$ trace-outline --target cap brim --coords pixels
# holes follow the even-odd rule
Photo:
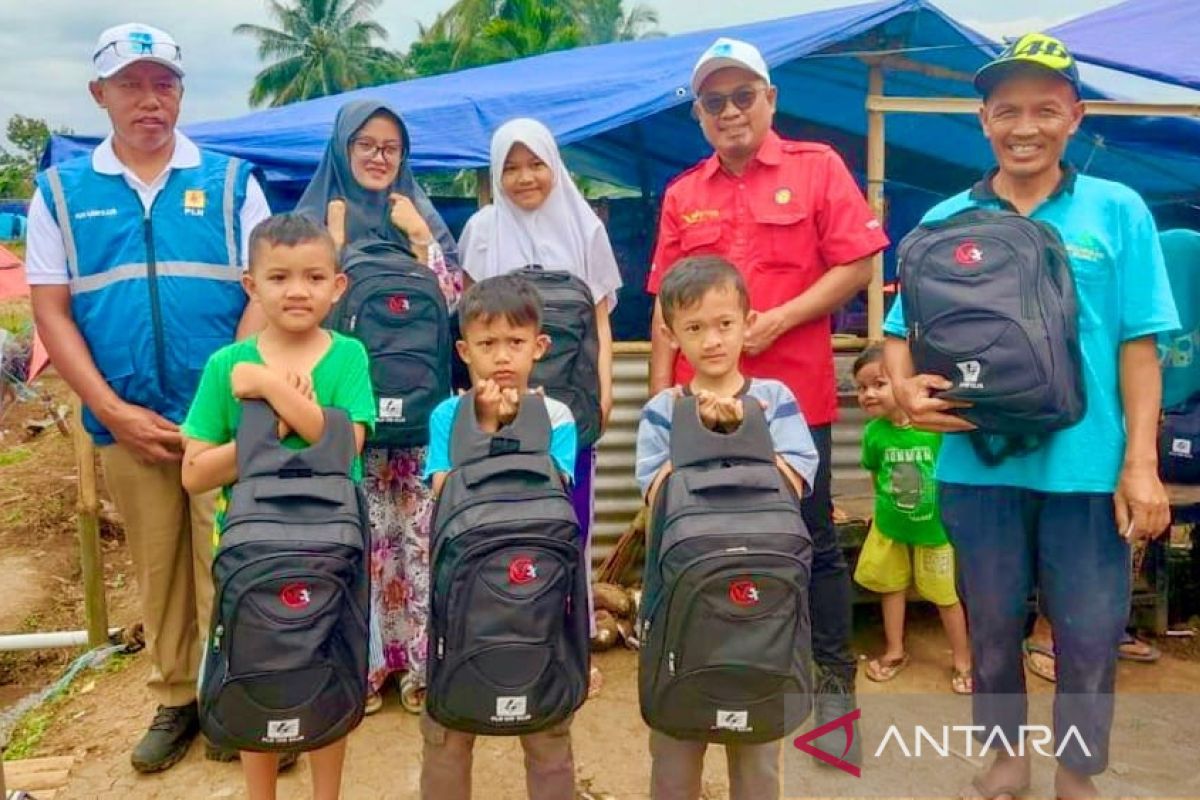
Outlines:
[[[106,72],[98,72],[97,74],[100,79],[106,79],[115,75],[124,69],[136,63],[149,62],[158,64],[170,70],[180,78],[184,77],[184,71],[178,63],[156,56],[150,55],[146,55],[124,61],[114,68]]]
[[[723,68],[734,67],[744,70],[764,80],[770,80],[763,76],[756,70],[744,62],[738,59],[721,56],[712,58],[704,62],[694,71],[691,82],[693,95],[698,95],[702,84],[711,74]]]
[[[975,74],[973,82],[976,90],[980,95],[986,97],[1001,81],[1018,74],[1038,74],[1055,76],[1073,86],[1078,94],[1079,90],[1078,83],[1065,73],[1040,63],[1022,58],[998,60],[984,66]]]

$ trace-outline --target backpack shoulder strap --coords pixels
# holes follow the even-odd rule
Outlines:
[[[551,428],[549,415],[544,397],[535,393],[527,393],[521,399],[517,414],[513,421],[493,434],[480,430],[475,408],[475,389],[460,396],[452,429],[450,454],[452,467],[456,467],[493,456],[515,453],[544,454],[549,452]]]
[[[236,437],[236,446],[239,480],[254,477],[305,477],[316,475],[348,476],[357,451],[351,422],[346,411],[338,408],[323,407],[325,422],[321,439],[306,448],[294,450],[283,446],[277,436],[277,416],[267,402],[259,400],[243,401],[242,413]]]
[[[710,430],[700,422],[697,399],[693,396],[682,396],[676,399],[673,409],[670,438],[670,459],[675,469],[723,459],[733,459],[774,463],[774,447],[764,412],[756,398],[743,396],[743,421],[736,431],[728,434],[721,434]]]

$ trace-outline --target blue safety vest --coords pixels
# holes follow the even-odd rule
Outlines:
[[[39,173],[36,183],[62,233],[68,267],[72,314],[102,375],[122,400],[151,409],[177,423],[182,422],[195,392],[203,365],[215,350],[232,341],[247,300],[241,284],[240,215],[252,167],[241,160],[203,151],[199,166],[172,170],[148,212],[123,176],[97,173],[86,155]],[[84,409],[84,425],[99,445],[115,441],[90,410]]]

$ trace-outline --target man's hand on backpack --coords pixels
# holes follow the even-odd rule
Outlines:
[[[970,407],[970,403],[948,400],[934,396],[936,392],[947,390],[953,387],[953,383],[942,376],[929,374],[919,374],[907,379],[893,382],[895,401],[916,428],[938,432],[966,432],[976,429],[973,424],[950,412],[957,409]]]

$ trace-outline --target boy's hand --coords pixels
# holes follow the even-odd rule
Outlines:
[[[695,393],[698,412],[701,423],[707,428],[715,430],[718,424],[719,420],[717,405],[717,398],[713,393],[703,390]]]
[[[709,391],[703,390],[695,394],[697,401],[701,423],[711,430],[724,431],[735,430],[740,424],[745,415],[741,399],[736,397],[720,397]]]
[[[301,394],[305,399],[316,402],[312,381],[310,376],[297,373],[288,370],[284,375],[287,385]],[[281,440],[287,437],[293,430],[283,418],[278,419],[278,436]]]
[[[243,362],[234,366],[231,375],[231,389],[234,396],[240,400],[255,399],[266,399],[267,387],[276,377],[265,365]]]
[[[501,389],[494,381],[487,379],[478,382],[475,386],[475,408],[477,420],[482,430],[493,433],[500,428],[501,403],[503,399]]]
[[[501,400],[499,406],[499,422],[501,426],[510,424],[515,418],[519,410],[520,398],[520,394],[518,390],[510,387],[501,389]]]

